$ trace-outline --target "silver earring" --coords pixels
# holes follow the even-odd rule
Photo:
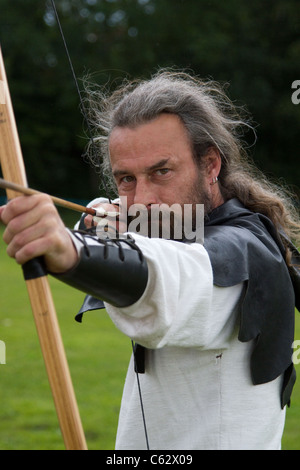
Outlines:
[[[214,177],[213,179],[212,177],[212,183],[211,181],[210,185],[213,185],[217,183],[218,181],[218,177]]]

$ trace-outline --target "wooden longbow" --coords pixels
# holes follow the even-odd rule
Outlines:
[[[37,259],[26,263],[23,267],[24,275],[41,347],[60,426],[66,449],[71,450],[87,450],[87,447],[67,361],[47,275],[41,260]],[[0,46],[0,162],[3,175],[5,179],[27,187],[27,178],[12,104],[4,64]],[[19,194],[11,190],[7,190],[8,200],[15,197]]]

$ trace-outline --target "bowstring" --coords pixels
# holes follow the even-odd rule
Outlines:
[[[95,148],[96,147],[94,139],[92,135],[92,131],[84,103],[83,99],[82,94],[79,87],[78,81],[73,64],[66,41],[65,37],[58,13],[56,7],[55,0],[50,0],[52,5],[60,33],[64,46],[73,78],[79,99],[80,103],[81,110],[88,128],[89,134],[91,141],[93,155],[97,154],[96,153]],[[137,383],[138,387],[139,397],[142,415],[145,436],[147,449],[150,450],[149,443],[146,422],[145,417],[144,408],[141,389],[139,377],[139,373],[136,372]],[[107,187],[105,180],[102,174],[100,173],[101,180],[105,191],[111,204],[111,200],[108,194]],[[136,362],[134,347],[133,341],[131,339],[133,353],[134,363]],[[99,165],[100,163],[100,157],[99,159]]]
[[[139,395],[141,410],[143,423],[147,450],[150,450],[146,422],[144,408],[142,397],[141,387],[140,382],[138,368],[137,370],[136,356],[134,344],[133,340],[131,340],[133,355],[134,362],[134,366],[137,382]]]
[[[50,0],[52,5],[52,6],[58,26],[68,60],[72,75],[79,99],[81,111],[83,115],[85,121],[88,128],[89,136],[91,143],[92,153],[93,157],[97,155],[95,141],[92,134],[92,129],[88,117],[86,109],[75,71],[69,50],[67,44],[61,23],[56,6],[55,2],[54,0]],[[108,199],[110,204],[112,203],[108,191],[107,185],[103,175],[100,171],[99,173],[103,187]],[[98,156],[98,162],[99,168],[101,167],[100,156]]]

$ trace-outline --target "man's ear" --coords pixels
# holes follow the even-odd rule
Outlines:
[[[204,169],[206,177],[210,179],[215,178],[217,178],[220,172],[221,168],[222,161],[221,160],[221,156],[219,150],[214,147],[210,147],[210,148],[207,153],[204,157]]]

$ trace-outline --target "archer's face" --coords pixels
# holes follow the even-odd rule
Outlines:
[[[179,204],[204,203],[200,200],[195,201],[194,189],[200,185],[199,172],[192,155],[191,145],[185,127],[177,116],[170,114],[163,114],[148,123],[132,128],[126,127],[116,127],[111,134],[109,147],[112,169],[120,196],[126,196],[128,209],[132,204],[141,204],[149,208],[154,204],[166,204],[170,206],[175,203]],[[201,192],[209,192],[209,178],[204,176],[201,180]]]

